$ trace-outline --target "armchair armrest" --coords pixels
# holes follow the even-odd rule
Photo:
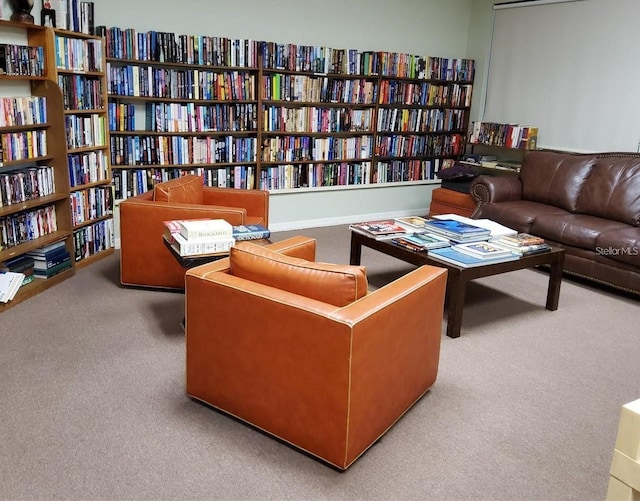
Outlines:
[[[481,207],[489,203],[519,200],[522,198],[522,183],[518,176],[491,176],[481,175],[474,179],[471,185],[470,190],[471,195],[476,203],[476,208],[473,215],[476,216],[481,212]]]

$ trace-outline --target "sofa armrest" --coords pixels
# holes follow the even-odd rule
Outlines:
[[[203,203],[207,204],[230,207],[241,207],[246,209],[246,213],[253,221],[268,227],[269,213],[269,192],[264,190],[204,187],[203,192]]]
[[[478,214],[483,205],[490,203],[519,200],[522,198],[522,183],[518,176],[491,176],[481,175],[474,179],[471,185],[470,192],[476,204],[474,215]]]

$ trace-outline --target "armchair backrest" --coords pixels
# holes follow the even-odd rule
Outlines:
[[[364,266],[351,266],[312,262],[302,259],[286,256],[262,246],[247,242],[238,242],[231,250],[229,264],[229,271],[232,275],[338,306],[344,306],[366,295],[368,287]]]
[[[187,175],[164,182],[156,184],[153,190],[153,200],[157,202],[199,204],[203,204],[203,181],[200,176],[192,175]]]

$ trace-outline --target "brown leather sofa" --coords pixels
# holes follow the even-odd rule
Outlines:
[[[477,204],[473,217],[491,219],[514,229],[544,237],[549,243],[566,249],[565,272],[640,295],[640,154],[625,153],[578,154],[562,152],[538,150],[529,152],[525,155],[519,176],[498,177],[480,176],[472,182],[471,193]]]
[[[446,269],[423,266],[373,292],[368,292],[365,270],[362,266],[337,265],[315,262],[316,240],[300,236],[262,247],[248,242],[235,244],[229,258],[190,269],[186,275],[186,390],[188,395],[240,419],[341,469],[346,469],[390,428],[435,382],[438,368],[446,279]]]
[[[199,218],[226,219],[231,225],[260,224],[268,228],[269,208],[269,192],[261,190],[204,187],[201,176],[187,175],[154,186],[153,190],[122,201],[119,206],[120,216],[120,236],[121,258],[120,277],[122,285],[130,285],[176,289],[184,289],[184,270],[163,243],[164,221],[182,219],[195,219]]]

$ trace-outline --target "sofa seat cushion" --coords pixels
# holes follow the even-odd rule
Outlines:
[[[262,246],[247,242],[239,242],[230,250],[229,273],[235,276],[300,295],[340,307],[348,305],[367,294],[368,285],[364,266],[341,265],[315,262],[286,256]]]
[[[598,256],[606,257],[612,260],[628,264],[636,267],[640,269],[640,228],[631,226],[628,226],[623,228],[607,230],[599,234],[596,243],[596,252]]]
[[[192,175],[188,175],[168,181],[154,185],[154,201],[173,203],[203,204],[203,181],[200,176]]]
[[[527,233],[531,232],[531,227],[534,221],[538,217],[561,216],[570,214],[562,209],[544,204],[530,201],[520,200],[484,204],[478,217],[490,219],[518,231]]]
[[[531,229],[531,233],[549,240],[560,242],[565,245],[582,248],[588,250],[595,251],[598,236],[604,231],[622,228],[628,225],[619,222],[582,214],[567,214],[563,215],[551,215],[543,217],[536,217]]]
[[[583,186],[589,177],[596,163],[596,157],[591,155],[561,154],[543,151],[531,151],[524,156],[520,174],[523,188],[522,199],[528,200],[561,208],[571,212],[576,212],[578,199]]]
[[[583,213],[623,222],[635,226],[640,225],[640,158],[606,157],[598,160],[590,176],[584,185],[577,204],[577,212]]]

